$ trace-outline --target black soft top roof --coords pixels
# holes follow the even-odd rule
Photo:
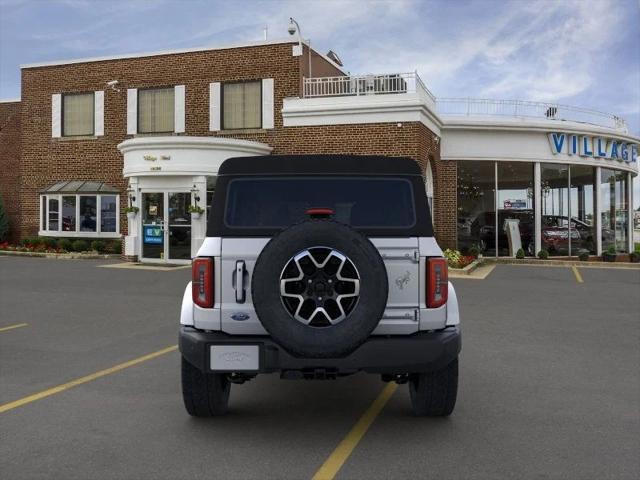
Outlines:
[[[326,174],[387,175],[414,175],[421,176],[420,166],[413,159],[402,157],[368,156],[350,155],[269,155],[265,156],[238,157],[230,158],[223,162],[217,175],[257,175],[284,174],[288,175],[303,174]]]

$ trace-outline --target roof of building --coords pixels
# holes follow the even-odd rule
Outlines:
[[[71,64],[95,62],[147,57],[188,53],[249,47],[255,47],[271,45],[299,43],[296,37],[291,38],[227,44],[224,45],[201,47],[144,52],[105,56],[41,62],[20,65],[21,69],[66,65]],[[342,67],[325,55],[320,53],[312,47],[313,52],[314,51],[328,62],[339,70],[344,71]],[[308,46],[308,42],[303,40],[303,43]]]
[[[350,174],[363,175],[370,174],[375,175],[384,174],[407,175],[421,175],[420,166],[411,158],[399,157],[346,155],[270,155],[266,156],[235,157],[225,160],[220,167],[218,175],[255,175],[284,174],[288,175],[321,174]]]
[[[91,193],[109,194],[114,193],[118,193],[121,191],[117,188],[109,185],[103,182],[97,181],[91,181],[73,180],[71,181],[64,181],[56,183],[42,190],[41,193],[54,193],[58,194],[71,193],[75,194],[78,193],[82,194]]]

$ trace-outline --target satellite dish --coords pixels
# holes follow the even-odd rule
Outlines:
[[[326,55],[327,57],[333,61],[333,62],[342,67],[344,65],[343,64],[339,56],[332,50],[330,50]]]

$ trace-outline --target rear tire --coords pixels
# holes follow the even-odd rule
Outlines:
[[[223,415],[227,413],[230,390],[230,382],[225,374],[211,373],[204,373],[182,358],[181,364],[182,389],[184,404],[189,415],[197,417],[207,417]]]
[[[458,360],[457,358],[442,369],[432,372],[415,374],[411,375],[409,381],[409,387],[413,413],[417,416],[449,416],[453,411],[456,403],[458,382]]]

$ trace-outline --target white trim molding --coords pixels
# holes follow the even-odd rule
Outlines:
[[[368,95],[347,97],[284,98],[282,113],[284,127],[299,126],[333,125],[348,124],[386,123],[421,122],[437,135],[441,133],[442,123],[432,109],[428,107],[428,102],[420,92],[388,95]]]
[[[224,137],[160,136],[130,138],[119,144],[118,148],[124,157],[124,163],[123,174],[125,178],[141,176],[147,176],[216,175],[222,162],[228,158],[242,156],[269,155],[273,147],[263,143]]]

